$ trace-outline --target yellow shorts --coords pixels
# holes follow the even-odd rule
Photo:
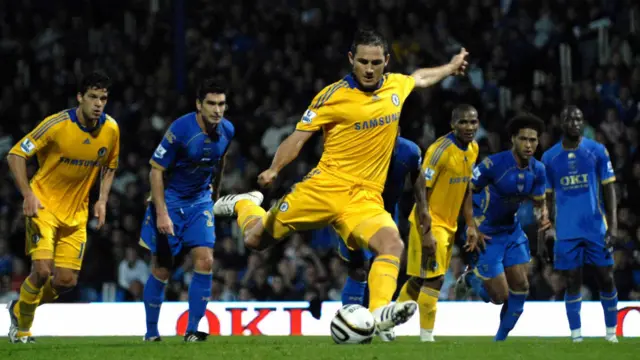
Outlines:
[[[75,226],[67,226],[61,222],[50,212],[45,209],[38,210],[38,216],[34,218],[26,218],[26,254],[31,256],[32,260],[53,260],[56,267],[80,270],[84,253],[87,237],[86,222]]]
[[[368,242],[381,228],[390,227],[397,231],[397,227],[390,214],[385,211],[381,194],[382,189],[368,183],[332,173],[319,168],[314,168],[302,181],[294,185],[290,192],[279,200],[264,216],[263,221],[266,230],[276,239],[281,239],[292,232],[316,229],[331,225],[345,242],[348,248],[352,250],[356,248],[368,249]]]
[[[441,226],[433,225],[431,230],[436,240],[436,252],[434,257],[430,258],[423,258],[422,251],[422,239],[417,227],[413,222],[410,223],[409,246],[407,253],[407,275],[428,279],[446,275],[451,259],[455,233]]]

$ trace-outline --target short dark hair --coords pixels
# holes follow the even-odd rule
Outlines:
[[[227,95],[226,87],[213,78],[207,78],[202,81],[198,87],[196,94],[198,100],[203,101],[209,93],[216,94],[222,94]]]
[[[580,111],[581,114],[582,112],[577,106],[573,105],[567,105],[562,111],[560,115],[560,119],[564,121],[565,118],[570,114],[575,111]]]
[[[531,129],[536,130],[537,134],[539,135],[544,131],[545,125],[543,120],[538,117],[530,113],[526,113],[517,115],[510,120],[507,125],[507,129],[509,136],[513,136],[519,133],[520,129]]]
[[[358,46],[361,45],[375,46],[379,46],[383,48],[384,53],[386,56],[389,52],[387,43],[382,34],[372,29],[368,28],[362,28],[357,30],[354,36],[351,46],[350,50],[352,54],[355,54]]]
[[[451,121],[451,122],[455,122],[460,119],[463,115],[464,114],[468,112],[475,111],[477,114],[477,111],[475,107],[469,104],[459,104],[452,110]]]
[[[77,91],[83,95],[89,90],[92,89],[107,89],[107,92],[113,83],[107,74],[101,71],[97,70],[82,77]]]

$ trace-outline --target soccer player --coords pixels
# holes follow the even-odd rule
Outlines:
[[[465,272],[459,280],[457,286],[470,287],[486,302],[503,304],[499,328],[495,337],[495,341],[504,341],[522,314],[529,287],[527,275],[527,267],[530,260],[529,243],[516,215],[521,203],[529,199],[534,200],[534,210],[540,230],[549,226],[545,204],[545,166],[533,157],[538,145],[538,139],[544,128],[543,120],[531,115],[519,115],[511,119],[507,127],[512,143],[511,149],[487,157],[474,169],[472,182],[473,194],[473,215],[479,227],[479,231],[490,240],[484,243],[483,236],[467,239],[465,249],[471,253],[480,249],[474,270]]]
[[[182,116],[173,122],[152,156],[150,178],[152,202],[148,205],[142,226],[140,244],[152,252],[151,273],[145,285],[143,296],[146,314],[147,331],[144,337],[144,341],[161,341],[157,325],[173,258],[185,249],[190,251],[194,266],[194,273],[188,290],[189,316],[184,342],[206,341],[208,333],[197,331],[199,322],[204,315],[212,287],[213,246],[215,242],[212,191],[218,196],[218,185],[223,171],[225,154],[234,135],[234,126],[223,116],[227,106],[226,91],[212,79],[205,79],[197,90],[196,111]],[[168,175],[166,186],[163,179],[165,171]],[[209,187],[215,181],[214,188]]]
[[[554,268],[560,271],[566,281],[565,306],[572,338],[574,342],[582,342],[580,313],[581,305],[582,267],[586,264],[596,267],[596,280],[600,289],[600,300],[603,308],[606,327],[606,341],[617,343],[616,333],[617,319],[617,292],[614,281],[612,268],[614,263],[611,246],[617,234],[617,203],[615,191],[615,176],[606,147],[595,141],[583,137],[584,117],[580,109],[574,106],[568,106],[561,113],[562,140],[545,152],[542,158],[547,170],[547,187],[550,213],[555,227],[556,239],[554,246]],[[605,212],[601,206],[601,190],[604,196]]]
[[[119,128],[115,120],[103,112],[107,102],[111,79],[103,73],[95,72],[84,77],[81,81],[77,95],[78,107],[62,111],[46,118],[12,148],[7,159],[16,184],[24,199],[23,210],[26,220],[26,252],[32,259],[32,271],[21,287],[19,300],[11,302],[8,307],[11,320],[9,338],[12,343],[29,343],[34,341],[30,331],[37,305],[54,301],[59,295],[72,289],[77,283],[87,239],[87,230],[89,193],[100,173],[101,179],[99,198],[94,207],[94,215],[98,221],[98,229],[105,223],[106,206],[119,157]],[[26,160],[37,154],[39,169],[30,181],[27,176]]]
[[[389,213],[385,211],[381,195],[398,131],[398,124],[403,103],[414,87],[423,88],[435,84],[446,77],[464,71],[467,52],[463,49],[448,64],[434,68],[417,70],[410,76],[383,72],[389,60],[388,46],[380,34],[369,30],[362,30],[357,33],[348,56],[353,68],[351,74],[322,90],[314,99],[294,131],[278,148],[270,168],[260,174],[258,180],[263,187],[271,184],[283,167],[295,159],[302,147],[315,132],[322,129],[324,133],[324,151],[318,166],[313,169],[267,212],[255,203],[262,199],[257,192],[222,197],[214,206],[215,214],[230,216],[236,213],[248,247],[262,250],[295,231],[315,229],[332,225],[350,249],[371,249],[376,255],[368,276],[370,296],[369,307],[377,320],[376,325],[379,331],[387,330],[408,320],[418,308],[415,302],[389,304],[396,289],[400,258],[404,247],[396,225]]]
[[[398,206],[402,194],[407,176],[410,176],[418,209],[424,209],[424,213],[419,217],[426,220],[428,216],[426,202],[426,180],[421,169],[422,156],[419,146],[413,142],[402,137],[398,137],[391,160],[385,185],[382,195],[385,210],[390,213],[397,225],[399,214]],[[357,304],[365,306],[365,301],[367,286],[367,277],[369,262],[372,257],[371,251],[365,250],[349,250],[344,241],[337,240],[337,247],[338,254],[348,265],[348,276],[342,291],[342,304]],[[383,341],[390,341],[396,338],[392,328],[390,330],[378,333]]]
[[[423,221],[417,216],[421,214],[420,204],[415,205],[410,216],[409,248],[407,252],[407,273],[410,277],[404,285],[398,298],[399,301],[416,300],[420,308],[420,341],[430,342],[434,341],[433,331],[435,323],[438,297],[451,259],[458,219],[464,203],[468,209],[464,214],[469,227],[467,231],[468,235],[473,237],[477,236],[471,213],[471,202],[464,200],[471,196],[469,183],[479,150],[474,138],[479,127],[478,111],[470,105],[463,104],[455,107],[452,112],[451,123],[452,131],[436,140],[427,150],[422,166],[426,178],[428,221]]]

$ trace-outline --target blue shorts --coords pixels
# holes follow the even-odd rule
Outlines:
[[[140,237],[142,245],[148,248],[153,254],[157,253],[159,247],[167,244],[160,244],[159,241],[167,241],[171,253],[174,257],[179,254],[183,248],[189,249],[197,247],[204,247],[213,248],[215,243],[215,227],[213,213],[213,202],[206,202],[186,207],[169,209],[169,215],[173,223],[175,236],[164,236],[158,232],[156,224],[156,214],[154,205],[150,204],[146,210],[142,226]]]
[[[576,238],[578,239],[560,240],[556,240],[554,244],[554,268],[557,270],[570,270],[579,268],[586,264],[598,267],[608,267],[614,264],[612,249],[607,248],[605,244],[604,238],[594,239]]]
[[[486,248],[484,252],[480,252],[477,259],[476,268],[477,273],[481,278],[486,279],[494,278],[503,273],[505,268],[521,264],[525,264],[530,262],[530,254],[529,243],[525,233],[519,225],[512,231],[493,234],[486,234],[492,238],[486,240]]]

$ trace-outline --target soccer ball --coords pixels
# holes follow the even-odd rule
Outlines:
[[[330,327],[332,338],[336,344],[367,344],[371,342],[375,331],[375,319],[369,310],[361,305],[353,304],[349,304],[341,307],[337,312],[331,322]]]

